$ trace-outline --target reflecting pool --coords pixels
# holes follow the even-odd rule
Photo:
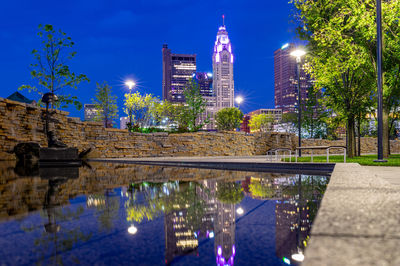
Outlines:
[[[182,168],[124,164],[92,163],[79,168],[37,168],[27,169],[16,166],[14,162],[0,162],[0,265],[51,264],[118,265],[295,265],[304,259],[304,251],[309,240],[312,223],[329,180],[329,176],[319,176]]]

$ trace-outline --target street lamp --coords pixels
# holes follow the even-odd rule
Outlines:
[[[133,81],[129,80],[125,82],[125,85],[129,87],[129,94],[131,95],[132,88],[136,85]],[[129,110],[129,124],[131,128],[132,126],[132,107],[130,107]]]
[[[240,109],[240,105],[243,101],[244,100],[243,97],[239,96],[238,95],[235,99],[235,101],[238,105],[238,109]]]
[[[381,23],[382,25],[381,18],[381,0],[376,0],[376,9],[377,15],[376,19],[377,27],[377,80],[378,102],[378,111],[377,115],[378,121],[378,137],[377,141],[378,147],[378,159],[374,162],[386,162],[388,161],[383,159],[383,126],[382,122],[383,110],[382,82],[382,34]]]
[[[297,81],[298,93],[298,146],[301,147],[301,90],[300,79],[301,61],[301,57],[305,55],[306,53],[304,50],[299,49],[292,51],[290,54],[291,56],[296,57],[297,69],[297,77],[298,83]],[[301,149],[299,149],[299,157],[301,157]]]

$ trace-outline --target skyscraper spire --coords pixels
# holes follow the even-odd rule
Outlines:
[[[225,26],[224,19],[225,19],[225,15],[223,13],[222,17],[223,21],[222,25]]]

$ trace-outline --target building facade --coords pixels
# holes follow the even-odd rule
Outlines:
[[[286,44],[279,49],[274,52],[274,81],[275,103],[275,108],[280,109],[285,113],[290,112],[295,112],[297,109],[298,96],[297,81],[297,67],[296,58],[289,54],[296,48],[294,44],[290,43],[291,44]],[[304,101],[307,97],[308,88],[312,87],[312,81],[309,76],[305,73],[304,68],[301,68],[300,75],[301,95],[301,99]]]
[[[265,114],[272,117],[274,121],[274,123],[280,123],[282,119],[282,109],[258,109],[248,113],[247,115],[251,117],[250,118],[253,116],[261,114]]]
[[[95,104],[84,104],[84,121],[95,121],[95,118],[97,114],[97,110],[95,106]]]
[[[233,66],[233,56],[231,43],[226,30],[225,24],[219,28],[214,46],[214,50],[212,58],[213,64],[213,89],[215,93],[216,97],[216,108],[217,110],[228,107],[234,107],[234,89]]]
[[[183,93],[184,89],[187,85],[188,80],[193,77],[196,72],[196,54],[175,54],[171,53],[171,49],[169,49],[167,44],[164,44],[162,49],[163,67],[163,73],[162,92],[163,100],[167,100],[171,102],[179,103],[183,103],[185,101]]]

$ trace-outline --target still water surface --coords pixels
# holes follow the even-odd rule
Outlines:
[[[312,223],[329,180],[328,176],[319,176],[265,173],[118,164],[95,163],[79,168],[36,168],[26,169],[18,167],[12,162],[0,162],[0,265],[27,265],[31,264],[50,265],[161,265],[292,265],[301,260],[309,238]]]

